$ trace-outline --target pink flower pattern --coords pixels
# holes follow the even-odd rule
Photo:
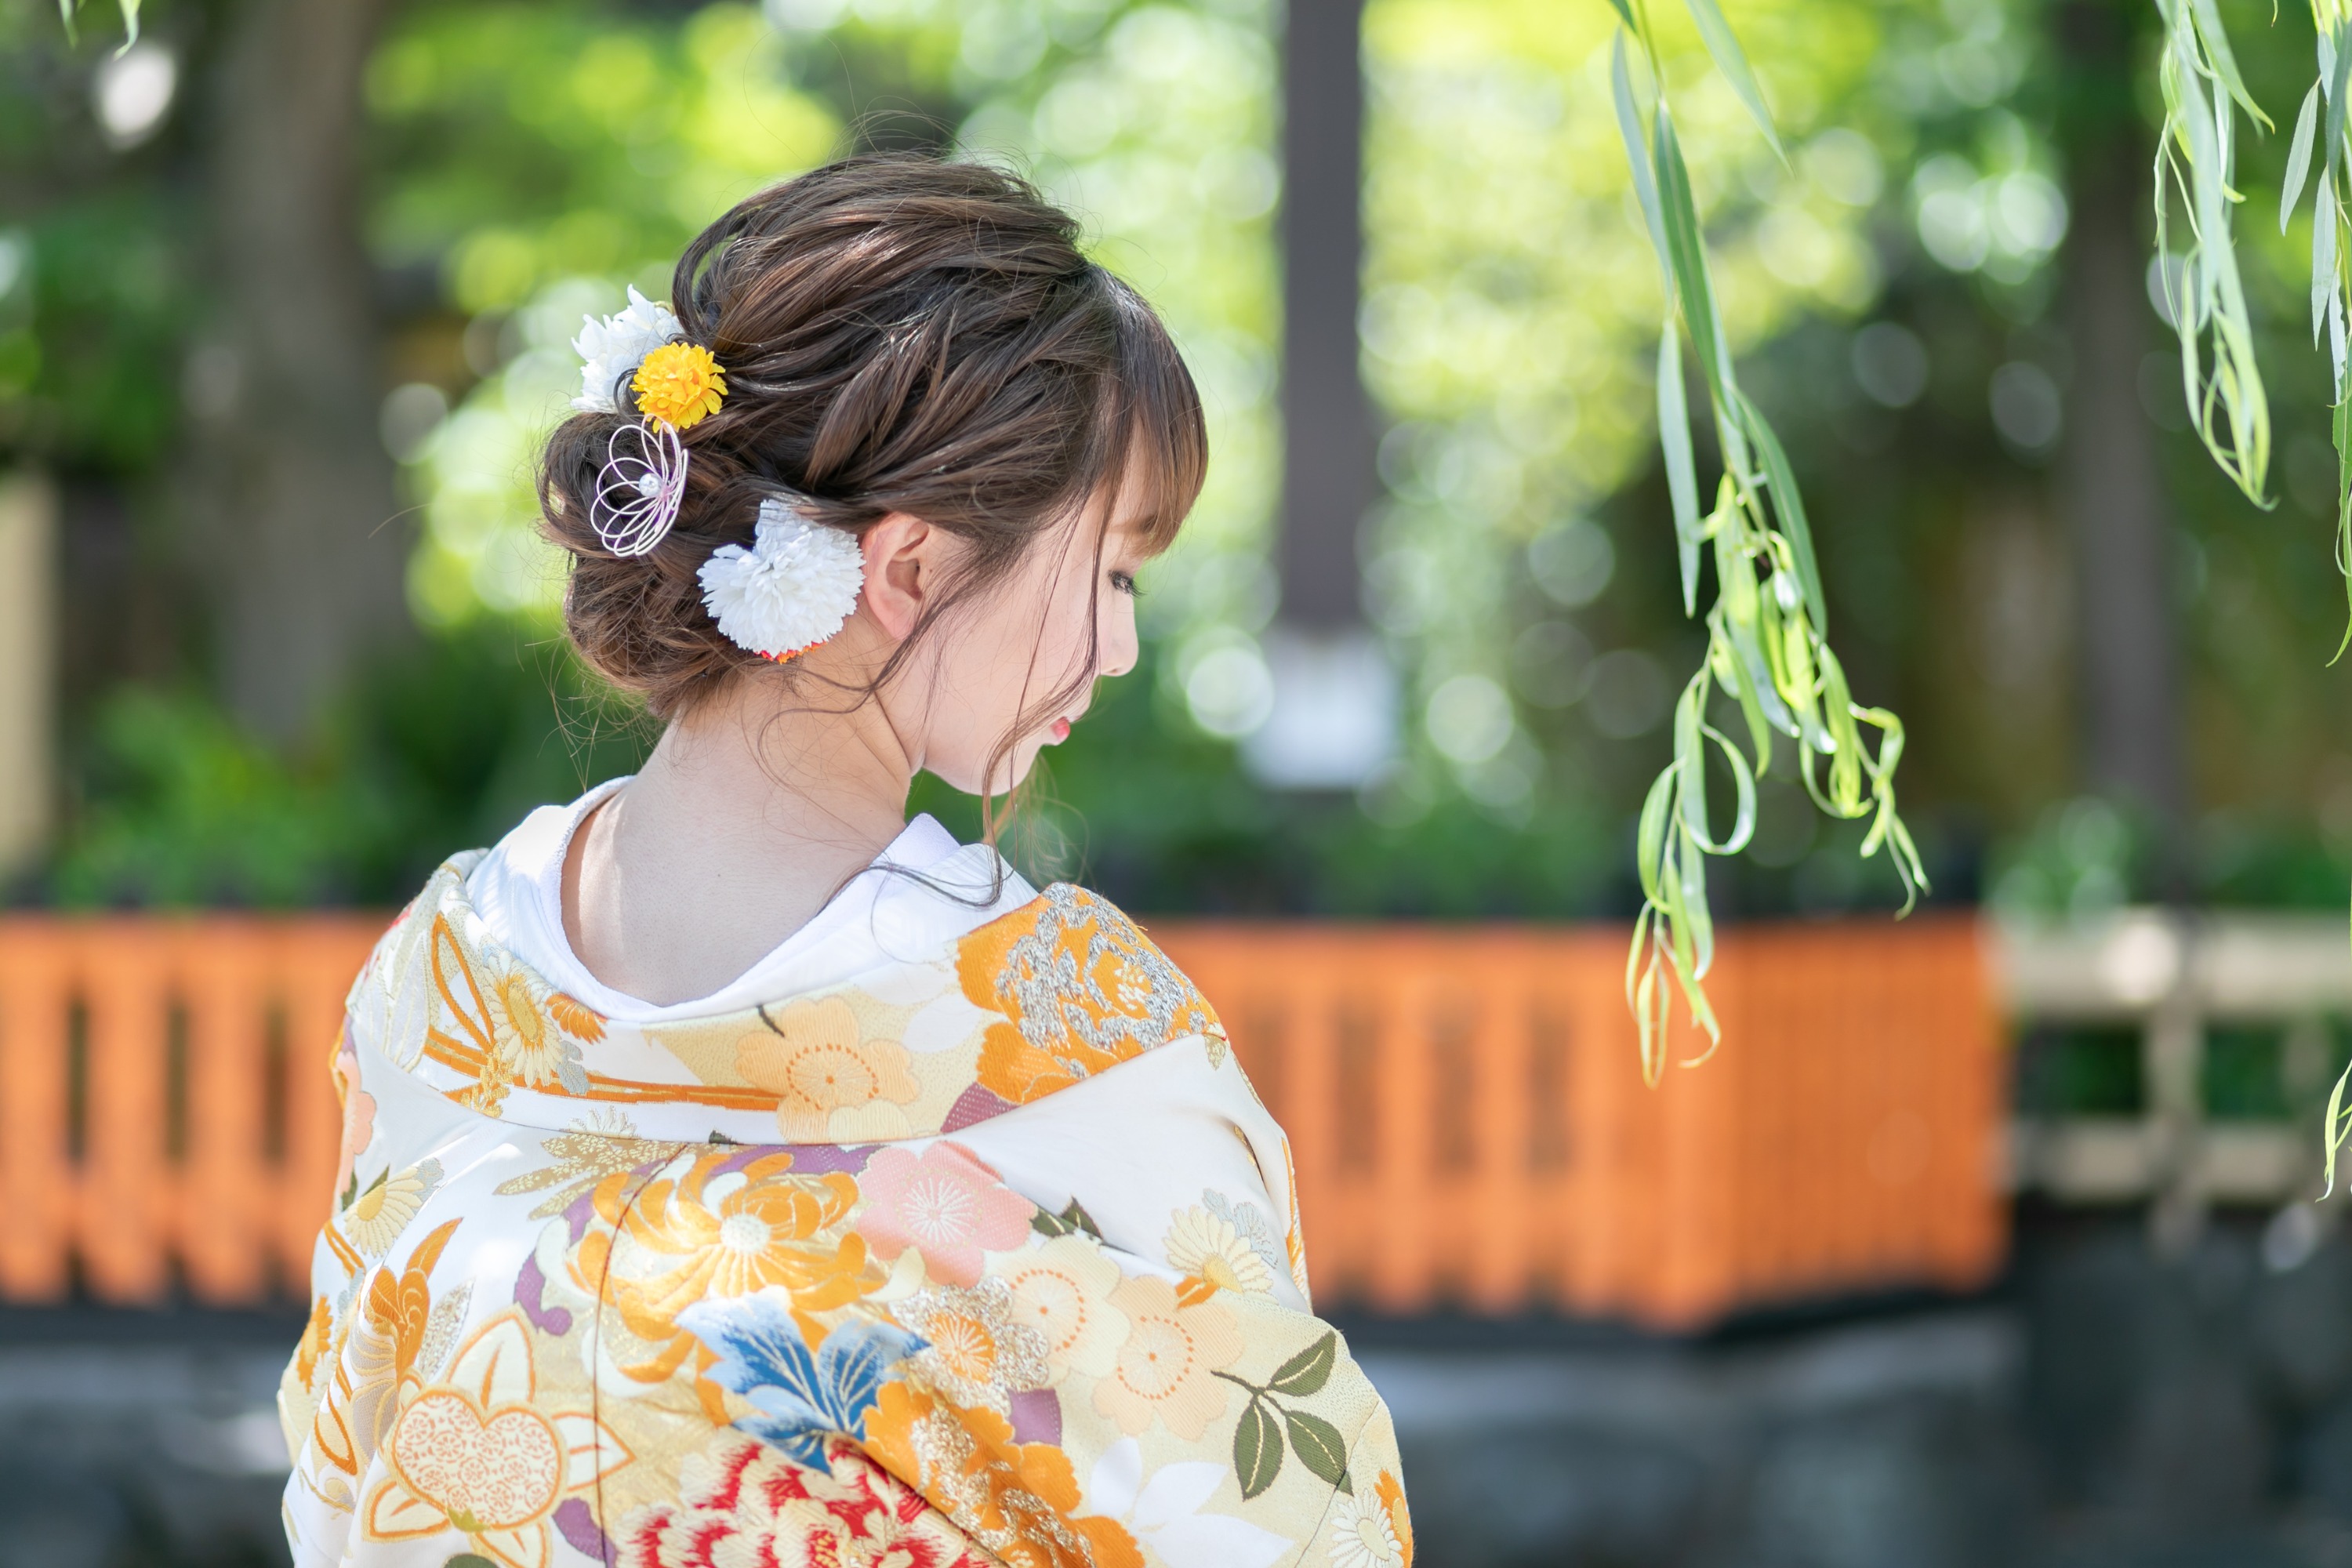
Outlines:
[[[942,1141],[916,1154],[893,1146],[875,1152],[859,1183],[866,1205],[856,1225],[880,1258],[893,1262],[909,1247],[919,1251],[930,1279],[968,1288],[980,1280],[985,1251],[1017,1247],[1027,1235],[1034,1205],[1002,1184],[995,1173],[961,1144]]]

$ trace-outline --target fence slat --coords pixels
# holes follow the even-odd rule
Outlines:
[[[40,1302],[62,1299],[69,1286],[68,1257],[76,1181],[67,1149],[67,1079],[68,1019],[75,976],[68,938],[55,924],[35,918],[16,917],[0,921],[0,1208],[8,1218],[0,1227],[0,1295],[16,1301]]]
[[[170,1287],[168,1212],[171,1203],[163,1156],[166,1044],[172,999],[172,948],[175,932],[161,922],[110,919],[83,956],[83,1003],[88,1017],[83,1073],[84,1176],[75,1214],[75,1239],[93,1294],[102,1300],[129,1303],[158,1300]]]
[[[274,1174],[265,1160],[263,1119],[266,1079],[267,1016],[270,1002],[266,931],[255,924],[223,922],[206,947],[204,961],[184,972],[180,990],[187,1012],[186,1119],[182,1206],[177,1228],[192,1290],[201,1300],[222,1305],[261,1300],[269,1283],[265,1230],[269,1218]]]

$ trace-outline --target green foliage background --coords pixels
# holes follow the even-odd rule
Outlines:
[[[1204,384],[1216,457],[1212,487],[1177,550],[1145,579],[1148,657],[1055,760],[1017,840],[1036,870],[1078,869],[1139,908],[1562,915],[1630,910],[1630,816],[1665,752],[1663,691],[1694,663],[1647,410],[1659,298],[1606,103],[1607,6],[1520,0],[1370,0],[1365,370],[1389,426],[1363,569],[1370,613],[1407,673],[1406,754],[1358,799],[1282,797],[1251,783],[1200,684],[1212,654],[1254,647],[1276,605],[1265,557],[1276,489],[1277,14],[1265,0],[797,0],[677,7],[562,0],[402,4],[369,68],[365,226],[385,321],[387,430],[425,528],[409,585],[425,639],[362,682],[297,756],[241,735],[208,697],[207,626],[174,489],[205,366],[195,100],[215,14],[198,0],[149,7],[148,28],[182,63],[182,98],[152,139],[110,147],[89,103],[110,39],[67,45],[41,0],[0,0],[0,460],[42,466],[66,488],[70,572],[121,587],[105,623],[68,626],[68,824],[57,858],[20,891],[75,902],[388,902],[447,851],[492,838],[527,807],[628,765],[648,737],[569,664],[550,612],[560,584],[529,523],[527,462],[576,374],[567,340],[633,283],[659,298],[684,240],[738,196],[854,145],[955,145],[1028,167],[1168,315]],[[2020,0],[1756,0],[1730,5],[1791,152],[1774,160],[1669,5],[1664,42],[1744,382],[1787,439],[1815,515],[1837,637],[1863,700],[1897,709],[1914,737],[1901,784],[1942,897],[2094,909],[2147,890],[2143,836],[2128,816],[2076,795],[2063,540],[2049,494],[2049,452],[2006,437],[1989,414],[1988,383],[2011,365],[2065,384],[2060,236],[2015,217],[2064,190],[2067,121],[2041,8]],[[2305,233],[2274,241],[2253,223],[2242,241],[2278,423],[2283,508],[2263,515],[2213,475],[2150,374],[2179,537],[2202,891],[2235,900],[2337,903],[2352,839],[2352,762],[2324,662],[2340,614],[2325,566],[2325,373],[2299,332]],[[1895,885],[1781,785],[1767,786],[1756,853],[1715,873],[1729,912],[1889,903]],[[2308,23],[2225,4],[2256,93],[2285,103],[2308,70]],[[1894,407],[1857,378],[1859,330],[1897,326],[1926,352],[1917,395]],[[2244,149],[2251,178],[2275,183],[2276,142]],[[970,807],[926,786],[918,799],[967,826]]]

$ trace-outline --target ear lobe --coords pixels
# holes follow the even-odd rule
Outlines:
[[[861,542],[865,562],[864,603],[880,627],[895,640],[904,640],[919,622],[938,579],[936,555],[940,536],[927,522],[904,513],[891,513],[868,528]]]

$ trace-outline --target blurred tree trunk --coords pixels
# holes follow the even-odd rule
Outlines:
[[[1284,181],[1280,225],[1284,258],[1282,412],[1285,445],[1280,534],[1276,551],[1284,622],[1322,633],[1352,628],[1361,622],[1358,534],[1376,492],[1374,421],[1360,372],[1358,322],[1362,243],[1360,210],[1363,119],[1360,27],[1363,0],[1290,0],[1284,51]]]
[[[2078,661],[2083,704],[2083,762],[2091,789],[2153,814],[2159,835],[2158,877],[2168,883],[2177,877],[2189,804],[2182,742],[2181,696],[2171,541],[2155,434],[2139,397],[2139,378],[2154,318],[2144,282],[2151,253],[2142,229],[2148,205],[2152,137],[2132,89],[2137,40],[2153,8],[2124,0],[2076,0],[2059,11],[2061,138],[2066,155],[2072,221],[2064,255],[2063,320],[2074,360],[2058,479],[2059,497],[2074,542],[2079,598]]]
[[[377,431],[382,386],[372,275],[359,231],[362,68],[391,0],[239,0],[225,8],[211,114],[213,251],[226,317],[212,368],[219,421],[205,438],[211,479],[205,556],[212,580],[223,685],[236,712],[265,733],[284,741],[299,735],[364,652],[408,631],[404,579],[413,529],[397,512],[393,467]]]

